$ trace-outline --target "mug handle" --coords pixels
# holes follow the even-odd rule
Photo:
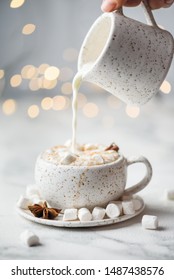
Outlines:
[[[142,0],[141,4],[143,8],[146,20],[149,25],[151,25],[156,28],[160,29],[157,24],[154,17],[151,9],[147,0]],[[121,13],[119,14],[124,15],[123,12],[123,8],[122,7],[120,8],[115,12]]]
[[[140,182],[129,188],[124,191],[123,195],[132,195],[140,191],[147,186],[150,181],[152,177],[152,167],[150,163],[145,157],[141,156],[137,157],[133,157],[129,159],[127,159],[127,166],[131,165],[135,163],[144,163],[146,167],[146,173],[144,177]]]

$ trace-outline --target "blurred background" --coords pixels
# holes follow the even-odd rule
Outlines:
[[[72,112],[71,108],[72,90],[72,81],[77,69],[77,60],[80,47],[87,32],[94,21],[101,13],[100,7],[101,0],[16,0],[0,0],[0,36],[1,40],[0,49],[0,150],[1,159],[0,166],[0,176],[4,181],[16,184],[22,184],[30,182],[33,178],[34,162],[39,152],[50,146],[63,143],[71,137],[71,130]],[[170,161],[170,168],[167,164],[174,150],[173,116],[174,112],[174,65],[172,64],[169,72],[156,97],[146,105],[141,108],[134,106],[127,106],[116,98],[92,84],[84,83],[80,89],[79,98],[78,125],[77,138],[79,142],[97,142],[108,144],[114,141],[119,145],[125,154],[145,154],[157,167],[159,162],[165,162],[158,169],[166,169],[168,173],[173,169]],[[174,34],[174,19],[173,21],[174,7],[153,11],[158,25]],[[145,18],[141,7],[124,9],[125,15],[145,23]]]

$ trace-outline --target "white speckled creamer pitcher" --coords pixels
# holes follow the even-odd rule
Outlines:
[[[123,195],[131,195],[140,191],[148,184],[152,176],[152,167],[148,160],[142,156],[134,158],[127,159],[121,155],[115,162],[96,166],[81,166],[59,165],[49,162],[42,158],[42,153],[37,160],[35,168],[35,181],[41,195],[52,207],[57,207],[63,209],[75,207],[76,208],[86,207],[91,209],[97,206],[105,207],[111,200],[115,200],[119,198]],[[142,180],[132,187],[125,190],[127,178],[127,167],[135,163],[143,163],[146,167],[146,174]]]
[[[174,44],[172,35],[168,32],[159,28],[155,21],[152,13],[146,1],[142,1],[148,21],[150,25],[145,24],[124,16],[121,10],[110,13],[106,13],[99,17],[92,26],[87,35],[82,45],[79,56],[78,63],[78,71],[83,72],[83,80],[96,84],[128,104],[133,104],[142,105],[149,101],[158,91],[168,72],[173,56]]]

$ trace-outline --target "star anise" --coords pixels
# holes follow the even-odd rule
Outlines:
[[[43,205],[44,206],[37,204],[32,205],[34,206],[28,206],[28,208],[35,217],[46,219],[53,219],[57,217],[61,211],[61,209],[51,208],[50,209],[47,205],[47,202],[45,201]]]
[[[113,142],[110,146],[105,149],[105,151],[112,150],[117,151],[118,153],[119,147],[114,143]]]

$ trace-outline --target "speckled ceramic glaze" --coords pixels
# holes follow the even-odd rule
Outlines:
[[[49,202],[52,207],[57,207],[63,209],[75,207],[76,208],[86,207],[90,209],[96,206],[101,206],[105,207],[109,201],[117,199],[124,194],[127,195],[131,195],[141,190],[148,184],[151,179],[152,173],[152,168],[147,159],[141,156],[137,158],[127,159],[122,156],[115,162],[98,166],[79,166],[57,165],[54,163],[49,162],[43,159],[41,154],[37,160],[35,170],[35,178],[36,184],[42,197]],[[144,178],[137,185],[125,190],[127,175],[127,169],[128,165],[139,162],[140,162],[145,164],[147,172]]]
[[[99,17],[92,26],[87,35],[82,45],[79,56],[78,65],[78,70],[84,72],[83,79],[96,84],[116,96],[120,99],[128,104],[134,104],[141,105],[147,102],[157,93],[169,69],[173,57],[174,45],[172,35],[168,32],[159,28],[156,23],[146,1],[143,1],[147,17],[151,25],[147,25],[129,18],[125,16],[119,11],[111,13],[106,13]],[[87,63],[88,67],[84,67]],[[87,69],[86,72],[82,69]]]

